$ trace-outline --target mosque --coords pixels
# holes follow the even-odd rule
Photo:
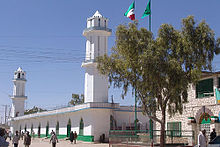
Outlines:
[[[89,142],[98,141],[101,135],[104,134],[107,140],[109,136],[109,130],[116,129],[122,130],[131,129],[134,123],[134,106],[121,106],[117,103],[108,103],[108,77],[98,73],[97,66],[96,57],[101,56],[107,53],[108,38],[111,34],[112,30],[108,28],[108,19],[104,17],[97,11],[92,17],[87,19],[87,28],[83,32],[83,34],[86,38],[86,55],[85,60],[82,64],[82,67],[85,68],[85,82],[84,89],[85,103],[78,105],[59,109],[26,115],[24,115],[24,104],[28,97],[25,95],[26,73],[19,67],[15,72],[13,82],[14,83],[12,101],[12,108],[10,122],[10,129],[12,132],[19,131],[26,131],[33,132],[40,137],[48,137],[53,129],[59,138],[69,137],[70,131],[76,131],[78,135],[78,140],[87,141]],[[137,116],[139,124],[139,129],[145,130],[149,128],[149,118],[142,114],[141,110],[137,110]]]

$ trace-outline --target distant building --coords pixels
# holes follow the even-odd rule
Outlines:
[[[219,121],[220,109],[220,72],[203,72],[202,77],[196,85],[191,84],[189,85],[188,94],[188,103],[184,104],[184,108],[183,113],[182,115],[178,114],[171,118],[167,115],[166,120],[166,130],[171,131],[169,130],[174,131],[174,136],[178,137],[178,136],[183,138],[188,135],[191,134],[190,131],[194,131],[194,134],[192,134],[194,138],[194,143],[192,139],[192,141],[193,145],[197,143],[197,138],[199,131],[205,129],[207,132],[207,136],[209,140],[210,131],[212,131],[212,128],[215,128],[218,135],[220,135],[220,125]],[[156,129],[160,129],[160,126],[157,122]],[[189,136],[188,139],[190,138]]]
[[[54,130],[59,138],[64,138],[69,136],[70,131],[76,131],[78,134],[78,140],[89,141],[98,141],[101,135],[104,134],[106,138],[108,138],[110,129],[134,129],[134,107],[126,106],[121,106],[116,103],[108,103],[108,80],[106,76],[100,75],[97,69],[96,57],[101,56],[107,53],[108,38],[111,34],[111,29],[108,28],[108,19],[104,17],[97,11],[92,17],[87,19],[87,28],[83,32],[83,34],[86,38],[86,55],[85,60],[82,64],[82,67],[85,68],[85,87],[84,91],[85,99],[85,103],[78,105],[55,110],[42,112],[26,115],[24,115],[24,103],[27,98],[25,94],[26,73],[20,68],[15,72],[14,79],[14,89],[12,98],[12,117],[10,120],[12,132],[19,131],[33,131],[41,137],[49,136],[51,131]],[[149,129],[149,121],[148,117],[144,116],[140,110],[138,111],[139,129]]]

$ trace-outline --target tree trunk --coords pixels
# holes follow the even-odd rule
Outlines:
[[[160,147],[165,147],[165,142],[166,144],[165,139],[165,134],[166,136],[165,131],[165,122],[166,124],[165,119],[165,109],[163,110],[162,108],[162,120],[160,134]]]

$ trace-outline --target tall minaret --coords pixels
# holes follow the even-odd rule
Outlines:
[[[24,115],[24,107],[25,101],[27,98],[27,96],[25,96],[25,89],[26,79],[26,75],[25,71],[24,71],[19,67],[17,70],[16,72],[15,70],[13,82],[14,83],[13,92],[13,96],[11,97],[12,101],[12,109],[11,113],[12,112],[11,116],[14,117],[20,116]]]
[[[87,28],[83,31],[83,35],[87,38],[86,45],[86,54],[85,61],[82,63],[82,67],[86,68],[85,69],[85,85],[84,89],[85,103],[90,102],[108,102],[108,80],[107,76],[104,76],[99,73],[97,69],[97,62],[95,61],[96,57],[101,56],[108,53],[107,52],[108,38],[111,34],[111,29],[107,28],[108,24],[108,19],[104,17],[97,11],[96,12],[92,17],[91,17],[87,19]]]

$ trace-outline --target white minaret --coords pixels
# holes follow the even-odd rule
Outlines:
[[[97,56],[102,56],[107,53],[108,38],[111,34],[111,29],[107,28],[108,24],[108,19],[104,17],[97,11],[96,12],[92,17],[91,17],[87,19],[87,28],[83,31],[83,35],[87,38],[86,45],[86,54],[85,61],[82,63],[82,67],[84,67],[86,71],[85,72],[85,87],[84,89],[85,103],[90,102],[108,102],[108,80],[107,76],[100,75],[97,69],[97,64],[95,60]]]
[[[14,83],[13,92],[13,96],[11,97],[12,101],[12,109],[11,114],[12,112],[11,116],[14,117],[20,116],[24,115],[24,107],[25,101],[27,98],[27,96],[25,96],[25,89],[26,79],[26,75],[25,71],[24,71],[19,67],[17,70],[16,72],[15,70],[13,82]]]

